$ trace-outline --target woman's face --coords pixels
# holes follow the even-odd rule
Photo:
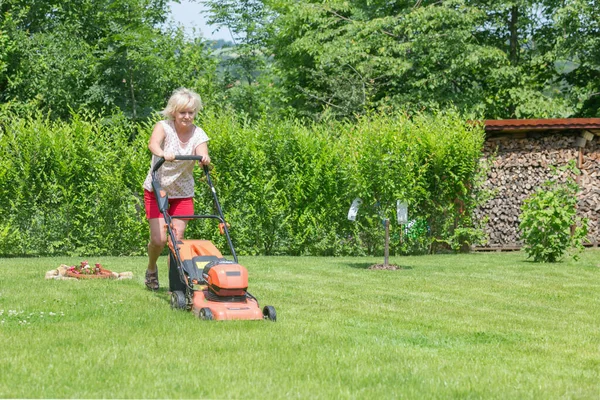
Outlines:
[[[174,116],[175,118],[175,123],[181,126],[187,126],[192,125],[196,114],[195,109],[188,107],[183,108],[183,109],[176,111]]]

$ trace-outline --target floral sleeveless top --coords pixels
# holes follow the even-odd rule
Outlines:
[[[188,198],[194,196],[194,186],[193,171],[196,161],[166,161],[157,172],[157,176],[164,191],[165,190],[169,198]],[[175,155],[194,155],[194,151],[197,146],[209,140],[205,132],[199,127],[195,126],[193,134],[187,143],[182,143],[178,138],[173,121],[168,120],[166,121],[160,121],[165,132],[165,138],[161,146],[164,152],[169,152]],[[144,189],[151,191],[153,190],[151,184],[152,178],[151,174],[152,168],[158,160],[158,156],[152,155],[151,166],[143,185]]]

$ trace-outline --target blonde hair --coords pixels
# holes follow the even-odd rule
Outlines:
[[[181,87],[175,90],[169,99],[166,107],[160,113],[170,119],[174,119],[176,113],[181,110],[191,108],[194,112],[194,117],[202,108],[202,104],[201,97],[195,92],[189,89]]]

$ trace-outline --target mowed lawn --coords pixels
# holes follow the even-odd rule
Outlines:
[[[510,399],[600,399],[600,251],[590,248],[577,263],[571,260],[555,264],[537,264],[526,261],[523,253],[489,253],[390,258],[403,270],[379,271],[366,269],[369,265],[382,262],[381,258],[245,257],[239,259],[250,271],[250,290],[263,305],[275,305],[278,321],[228,322],[200,321],[190,313],[170,310],[167,289],[152,294],[143,288],[144,258],[89,258],[90,263],[101,262],[105,268],[120,272],[133,270],[135,279],[120,281],[46,281],[43,273],[64,263],[71,265],[83,260],[72,258],[28,258],[0,259],[0,398],[134,398],[365,399],[388,398],[440,399],[459,398]],[[161,285],[167,288],[165,256],[161,260]]]

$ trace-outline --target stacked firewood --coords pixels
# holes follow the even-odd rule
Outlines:
[[[488,217],[486,229],[491,247],[519,246],[521,242],[519,238],[519,217],[524,199],[529,196],[546,181],[550,179],[566,180],[565,174],[557,178],[552,172],[550,166],[560,167],[572,160],[577,162],[580,150],[574,145],[577,135],[553,134],[537,138],[507,138],[499,140],[487,140],[484,149],[484,157],[488,162],[489,168],[485,189],[493,192],[493,198],[475,212],[478,219]],[[600,238],[598,230],[598,213],[600,209],[600,147],[595,139],[584,148],[584,160],[579,181],[582,189],[579,194],[578,215],[589,219],[589,231],[588,240],[593,243]]]
[[[596,244],[600,241],[600,225],[599,221],[600,213],[600,148],[599,137],[595,137],[593,141],[589,142],[584,150],[583,162],[581,168],[581,175],[579,179],[581,190],[578,196],[578,213],[580,216],[588,219],[588,242]]]

